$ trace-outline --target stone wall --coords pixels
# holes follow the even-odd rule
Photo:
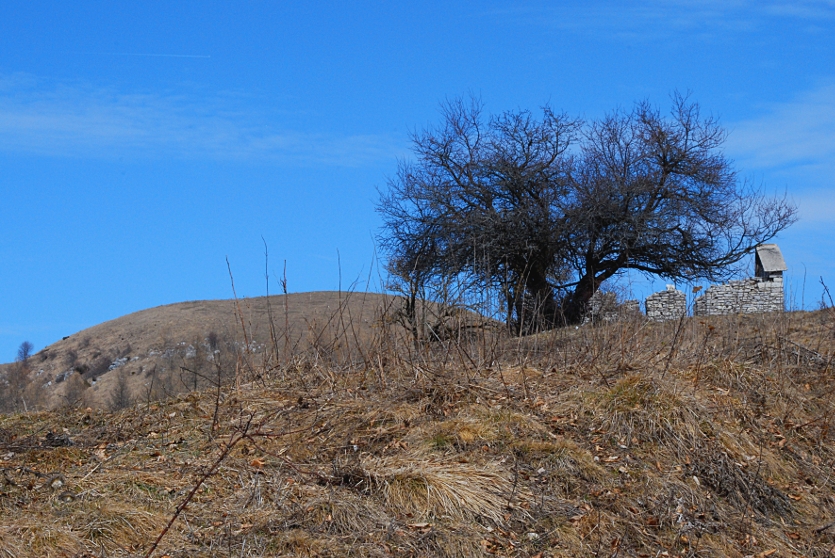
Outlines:
[[[777,278],[765,281],[758,278],[736,280],[720,285],[713,285],[706,290],[705,294],[695,300],[693,312],[696,316],[744,313],[757,313],[783,311],[784,307],[783,285],[782,278]]]
[[[686,296],[683,292],[676,290],[673,285],[668,285],[667,290],[655,293],[646,298],[645,305],[647,318],[654,321],[662,321],[679,319],[687,313],[687,307]]]
[[[589,301],[583,323],[594,323],[618,321],[641,313],[639,301],[631,299],[619,302],[615,293],[611,292],[604,292],[597,290]]]

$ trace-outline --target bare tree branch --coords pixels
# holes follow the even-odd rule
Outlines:
[[[672,279],[725,278],[739,261],[757,245],[767,241],[796,221],[796,208],[785,198],[771,198],[738,177],[732,163],[720,152],[727,134],[712,117],[702,117],[698,105],[675,93],[668,117],[646,102],[637,103],[630,112],[617,111],[587,124],[544,108],[539,119],[528,111],[507,112],[485,120],[479,101],[453,100],[442,106],[443,124],[412,135],[415,162],[402,162],[377,205],[385,226],[379,242],[388,256],[391,275],[412,286],[407,291],[413,294],[454,278],[472,289],[494,288],[503,299],[507,323],[522,332],[580,321],[590,298],[605,281],[629,268]]]

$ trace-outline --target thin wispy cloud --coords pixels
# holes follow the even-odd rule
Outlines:
[[[822,21],[835,21],[835,2],[828,0],[766,1],[758,2],[746,0],[645,0],[640,2],[613,2],[562,4],[557,8],[521,7],[503,9],[498,12],[502,17],[528,24],[543,25],[557,30],[618,39],[629,38],[641,41],[650,41],[685,32],[706,38],[715,38],[728,33],[746,33],[760,31],[773,20],[785,18],[816,24]]]
[[[104,157],[131,156],[193,159],[206,158],[225,160],[259,160],[290,164],[323,164],[339,166],[358,166],[386,159],[392,160],[401,152],[392,139],[382,134],[360,133],[348,135],[324,132],[316,133],[282,127],[280,112],[259,107],[233,95],[220,96],[130,93],[78,84],[46,84],[29,75],[0,79],[0,151],[64,157]]]
[[[799,207],[801,219],[796,227],[801,228],[809,226],[814,227],[818,227],[822,225],[829,227],[835,224],[835,198],[831,189],[814,189],[803,191],[794,196],[795,200]]]
[[[766,12],[772,15],[783,17],[792,17],[817,21],[822,20],[831,20],[835,19],[835,1],[829,0],[820,0],[816,1],[790,1],[765,3],[763,6]]]
[[[736,160],[738,166],[748,172],[790,177],[795,182],[786,185],[799,205],[801,214],[801,224],[835,223],[835,197],[832,190],[832,178],[835,174],[835,84],[828,84],[803,93],[788,102],[765,105],[759,117],[729,125],[730,133],[726,144],[729,155]]]
[[[99,54],[107,56],[141,57],[164,58],[183,58],[206,59],[210,59],[211,55],[187,54],[165,53],[141,53],[119,52],[107,52]]]
[[[835,170],[835,84],[829,84],[801,94],[789,102],[765,105],[762,115],[754,119],[730,125],[731,131],[727,145],[736,158],[757,168],[770,169],[786,166],[808,165]]]

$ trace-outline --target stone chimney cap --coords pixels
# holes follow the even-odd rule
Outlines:
[[[756,256],[759,263],[763,270],[767,273],[782,271],[786,271],[787,267],[781,252],[777,244],[762,244],[756,247]]]

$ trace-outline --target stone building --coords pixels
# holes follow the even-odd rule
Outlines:
[[[784,311],[784,301],[783,272],[788,270],[779,247],[776,244],[762,244],[755,249],[755,277],[747,279],[731,281],[721,285],[714,285],[708,288],[705,293],[694,301],[693,312],[695,316],[746,313],[758,313]]]
[[[662,321],[678,319],[687,314],[687,303],[685,293],[676,289],[674,285],[667,285],[666,290],[652,294],[646,299],[645,304],[647,318],[654,321]]]

